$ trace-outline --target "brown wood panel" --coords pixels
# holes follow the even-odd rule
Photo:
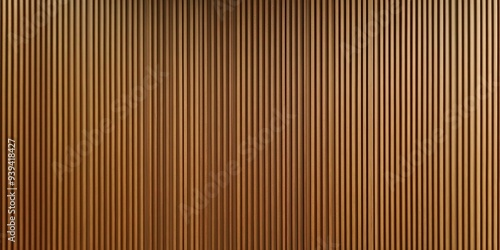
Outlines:
[[[499,1],[303,0],[80,0],[4,0],[1,4],[0,118],[1,154],[0,249],[499,249],[499,42]],[[8,138],[16,141],[16,243],[8,241]]]

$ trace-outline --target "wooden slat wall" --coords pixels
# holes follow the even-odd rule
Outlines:
[[[143,0],[40,0],[3,0],[1,4],[1,105],[0,109],[1,157],[1,249],[499,249],[499,63],[499,2],[494,0],[465,1],[337,0]],[[17,140],[17,235],[15,244],[7,242],[7,199],[6,182],[7,137]]]

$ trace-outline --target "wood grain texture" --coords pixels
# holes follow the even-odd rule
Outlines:
[[[499,2],[494,0],[465,1],[341,0],[79,0],[5,0],[1,2],[0,119],[1,149],[0,249],[499,249],[499,49]],[[7,138],[16,139],[17,209],[16,243],[7,242]]]

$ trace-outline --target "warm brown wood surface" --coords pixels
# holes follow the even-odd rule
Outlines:
[[[499,43],[499,2],[495,0],[464,1],[330,0],[2,0],[0,8],[1,43],[0,134],[1,164],[0,249],[499,249]],[[7,138],[16,139],[17,231],[15,244],[7,242]]]

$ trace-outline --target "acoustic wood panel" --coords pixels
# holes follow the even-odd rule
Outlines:
[[[0,110],[1,156],[0,249],[499,249],[499,49],[499,2],[494,0],[465,1],[347,0],[79,0],[5,0],[1,2],[1,105]],[[9,195],[15,190],[15,242],[9,241]],[[16,167],[14,187],[8,180],[8,165]]]

